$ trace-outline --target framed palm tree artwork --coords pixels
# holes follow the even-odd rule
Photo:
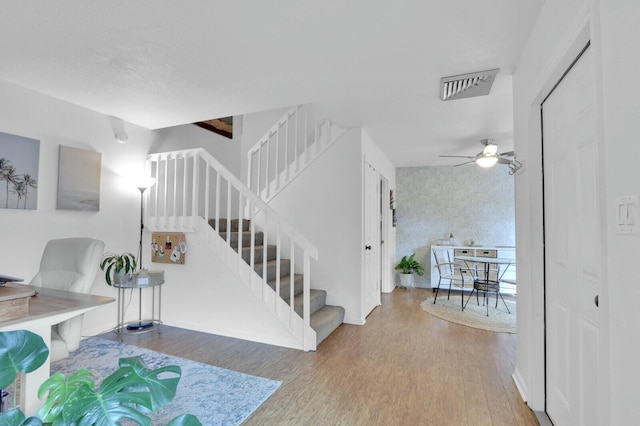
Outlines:
[[[58,186],[57,209],[62,210],[72,210],[99,211],[101,167],[101,153],[93,151],[60,145],[59,152]]]
[[[39,157],[40,141],[31,138],[0,132],[0,208],[33,210],[37,209]]]

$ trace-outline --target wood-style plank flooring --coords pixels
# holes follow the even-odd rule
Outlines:
[[[382,295],[382,304],[369,315],[365,326],[343,325],[318,346],[317,352],[305,352],[165,326],[160,334],[153,332],[123,337],[126,343],[233,370],[281,381],[283,385],[246,420],[246,425],[538,425],[535,415],[522,400],[511,377],[514,370],[517,336],[475,329],[447,322],[429,315],[420,308],[420,303],[433,293],[425,289],[404,290],[396,289],[393,293]],[[99,337],[117,340],[115,333],[107,333]]]

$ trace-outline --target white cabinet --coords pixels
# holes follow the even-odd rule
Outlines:
[[[515,259],[516,255],[515,251],[515,247],[486,247],[464,246],[431,246],[431,287],[436,289],[439,278],[438,268],[435,267],[436,263],[433,253],[433,249],[442,249],[447,251],[452,262],[455,256],[493,257]],[[516,275],[515,265],[510,265],[506,271],[500,270],[499,274],[502,275],[502,279],[511,280],[515,283]],[[498,269],[496,265],[490,265],[490,269]],[[490,272],[490,274],[497,274],[497,272]]]

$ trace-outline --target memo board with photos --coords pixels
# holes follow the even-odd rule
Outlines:
[[[151,246],[151,261],[156,263],[183,264],[185,263],[186,250],[186,241],[184,233],[173,233],[156,232],[152,233]]]

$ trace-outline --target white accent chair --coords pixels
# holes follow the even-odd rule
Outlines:
[[[50,240],[45,247],[42,257],[39,271],[29,284],[33,286],[87,294],[91,291],[104,251],[104,243],[100,240],[89,238],[67,238]],[[67,357],[69,353],[78,349],[81,338],[83,314],[52,326],[51,335],[50,358],[52,362]]]

